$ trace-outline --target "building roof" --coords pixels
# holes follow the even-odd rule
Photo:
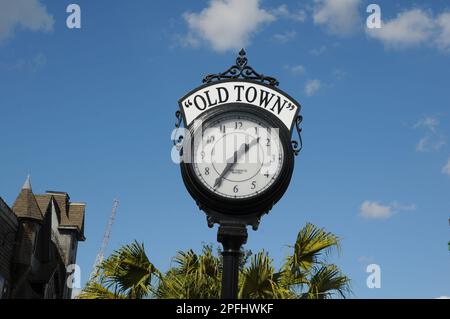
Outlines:
[[[15,214],[19,218],[26,218],[41,221],[49,210],[50,205],[52,201],[55,203],[56,213],[59,220],[59,228],[72,229],[77,230],[79,240],[84,240],[84,229],[85,203],[80,203],[70,202],[70,196],[65,192],[48,191],[44,194],[34,195],[32,191],[30,177],[28,176],[23,186],[21,191],[12,208]]]
[[[51,202],[51,196],[48,196],[44,194],[45,195],[35,195],[36,200],[41,211],[44,216],[45,216],[48,210],[50,202]]]
[[[74,226],[72,222],[69,219],[68,213],[69,203],[69,197],[67,194],[61,193],[48,193],[47,197],[48,196],[51,196],[56,201],[57,205],[57,209],[59,209],[60,225],[61,226]]]
[[[0,197],[0,213],[2,213],[3,218],[12,225],[12,227],[16,228],[18,224],[17,216],[16,216],[12,210],[8,205],[3,199],[4,198]]]
[[[31,179],[29,174],[26,179],[22,188],[23,189],[27,189],[32,190],[31,185]]]
[[[86,205],[83,203],[70,203],[69,208],[69,220],[70,220],[72,224],[77,226],[79,230],[81,235],[84,236],[84,223],[85,209]]]
[[[54,192],[52,191],[45,194],[35,195],[37,201],[41,210],[45,215],[48,210],[50,204],[53,199],[56,204],[56,208],[59,219],[60,227],[63,228],[72,228],[77,230],[79,234],[79,238],[84,238],[84,227],[85,203],[73,203],[69,201],[70,198],[68,194],[64,192]]]
[[[22,188],[22,189],[13,205],[12,209],[18,218],[24,218],[31,219],[39,221],[43,221],[43,216],[32,190],[31,186],[30,177],[28,176]]]

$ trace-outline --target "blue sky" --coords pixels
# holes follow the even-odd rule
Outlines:
[[[378,1],[382,11],[382,29],[366,30],[366,7],[371,2],[360,0],[279,1],[274,0],[159,1],[76,1],[0,0],[0,194],[11,206],[27,174],[31,174],[34,192],[57,190],[68,191],[72,200],[87,202],[86,242],[79,244],[78,262],[81,267],[83,281],[87,279],[99,248],[115,195],[121,200],[108,251],[135,240],[143,241],[153,263],[162,270],[167,269],[177,250],[191,248],[199,250],[202,243],[216,243],[216,229],[208,229],[205,219],[185,190],[178,166],[171,162],[171,133],[178,99],[200,83],[205,74],[222,71],[232,64],[240,47],[246,47],[250,64],[258,71],[278,78],[281,88],[302,103],[304,150],[297,159],[292,182],[285,196],[263,220],[258,232],[249,230],[248,248],[254,251],[266,249],[279,267],[301,227],[309,221],[342,237],[342,254],[332,258],[352,280],[354,298],[432,298],[450,295],[450,254],[446,246],[450,238],[450,156],[449,139],[450,6],[447,1]],[[369,289],[366,285],[366,266],[373,263],[381,266],[381,289]],[[81,6],[81,29],[68,29],[66,7],[71,1]]]

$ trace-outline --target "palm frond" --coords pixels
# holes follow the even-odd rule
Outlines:
[[[125,299],[126,297],[125,295],[118,293],[113,292],[107,288],[102,285],[103,284],[96,282],[92,281],[87,283],[85,287],[82,291],[76,298],[79,299]]]
[[[241,275],[242,278],[240,292],[239,294],[241,298],[252,299],[277,298],[282,298],[289,295],[289,291],[283,288],[280,283],[281,274],[275,272],[272,259],[269,258],[266,252],[262,251],[255,255],[251,259],[249,267],[244,270]]]
[[[192,250],[178,252],[174,259],[176,266],[171,268],[161,279],[158,288],[155,293],[156,298],[172,299],[170,298],[184,299],[197,298],[195,299],[212,298],[219,298],[220,294],[221,280],[221,261],[219,257],[213,254],[212,246],[207,245],[203,246],[202,254],[198,255]]]
[[[335,247],[339,252],[340,246],[340,241],[337,236],[308,222],[299,232],[294,247],[293,255],[287,256],[286,263],[293,273],[308,272],[315,264],[320,263],[323,258],[327,257],[330,251]]]
[[[142,298],[148,295],[152,289],[151,285],[153,277],[159,278],[161,274],[149,260],[145,252],[144,245],[134,241],[132,244],[124,246],[115,252],[100,265],[101,273],[101,279],[107,288],[114,288],[123,293],[127,293],[132,298]]]
[[[311,278],[308,285],[309,287],[308,291],[302,295],[302,298],[311,299],[326,299],[331,298],[336,295],[339,297],[344,298],[351,293],[350,284],[349,278],[342,274],[338,267],[332,263],[328,265],[323,265],[319,267],[315,267]]]

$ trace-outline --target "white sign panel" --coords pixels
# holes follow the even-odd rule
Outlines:
[[[262,108],[270,112],[280,119],[289,131],[300,107],[299,103],[277,88],[253,82],[235,80],[233,81],[225,81],[215,82],[209,85],[200,87],[189,93],[178,102],[183,113],[186,126],[190,125],[194,120],[205,112],[213,108],[232,103],[240,103],[247,104]]]

